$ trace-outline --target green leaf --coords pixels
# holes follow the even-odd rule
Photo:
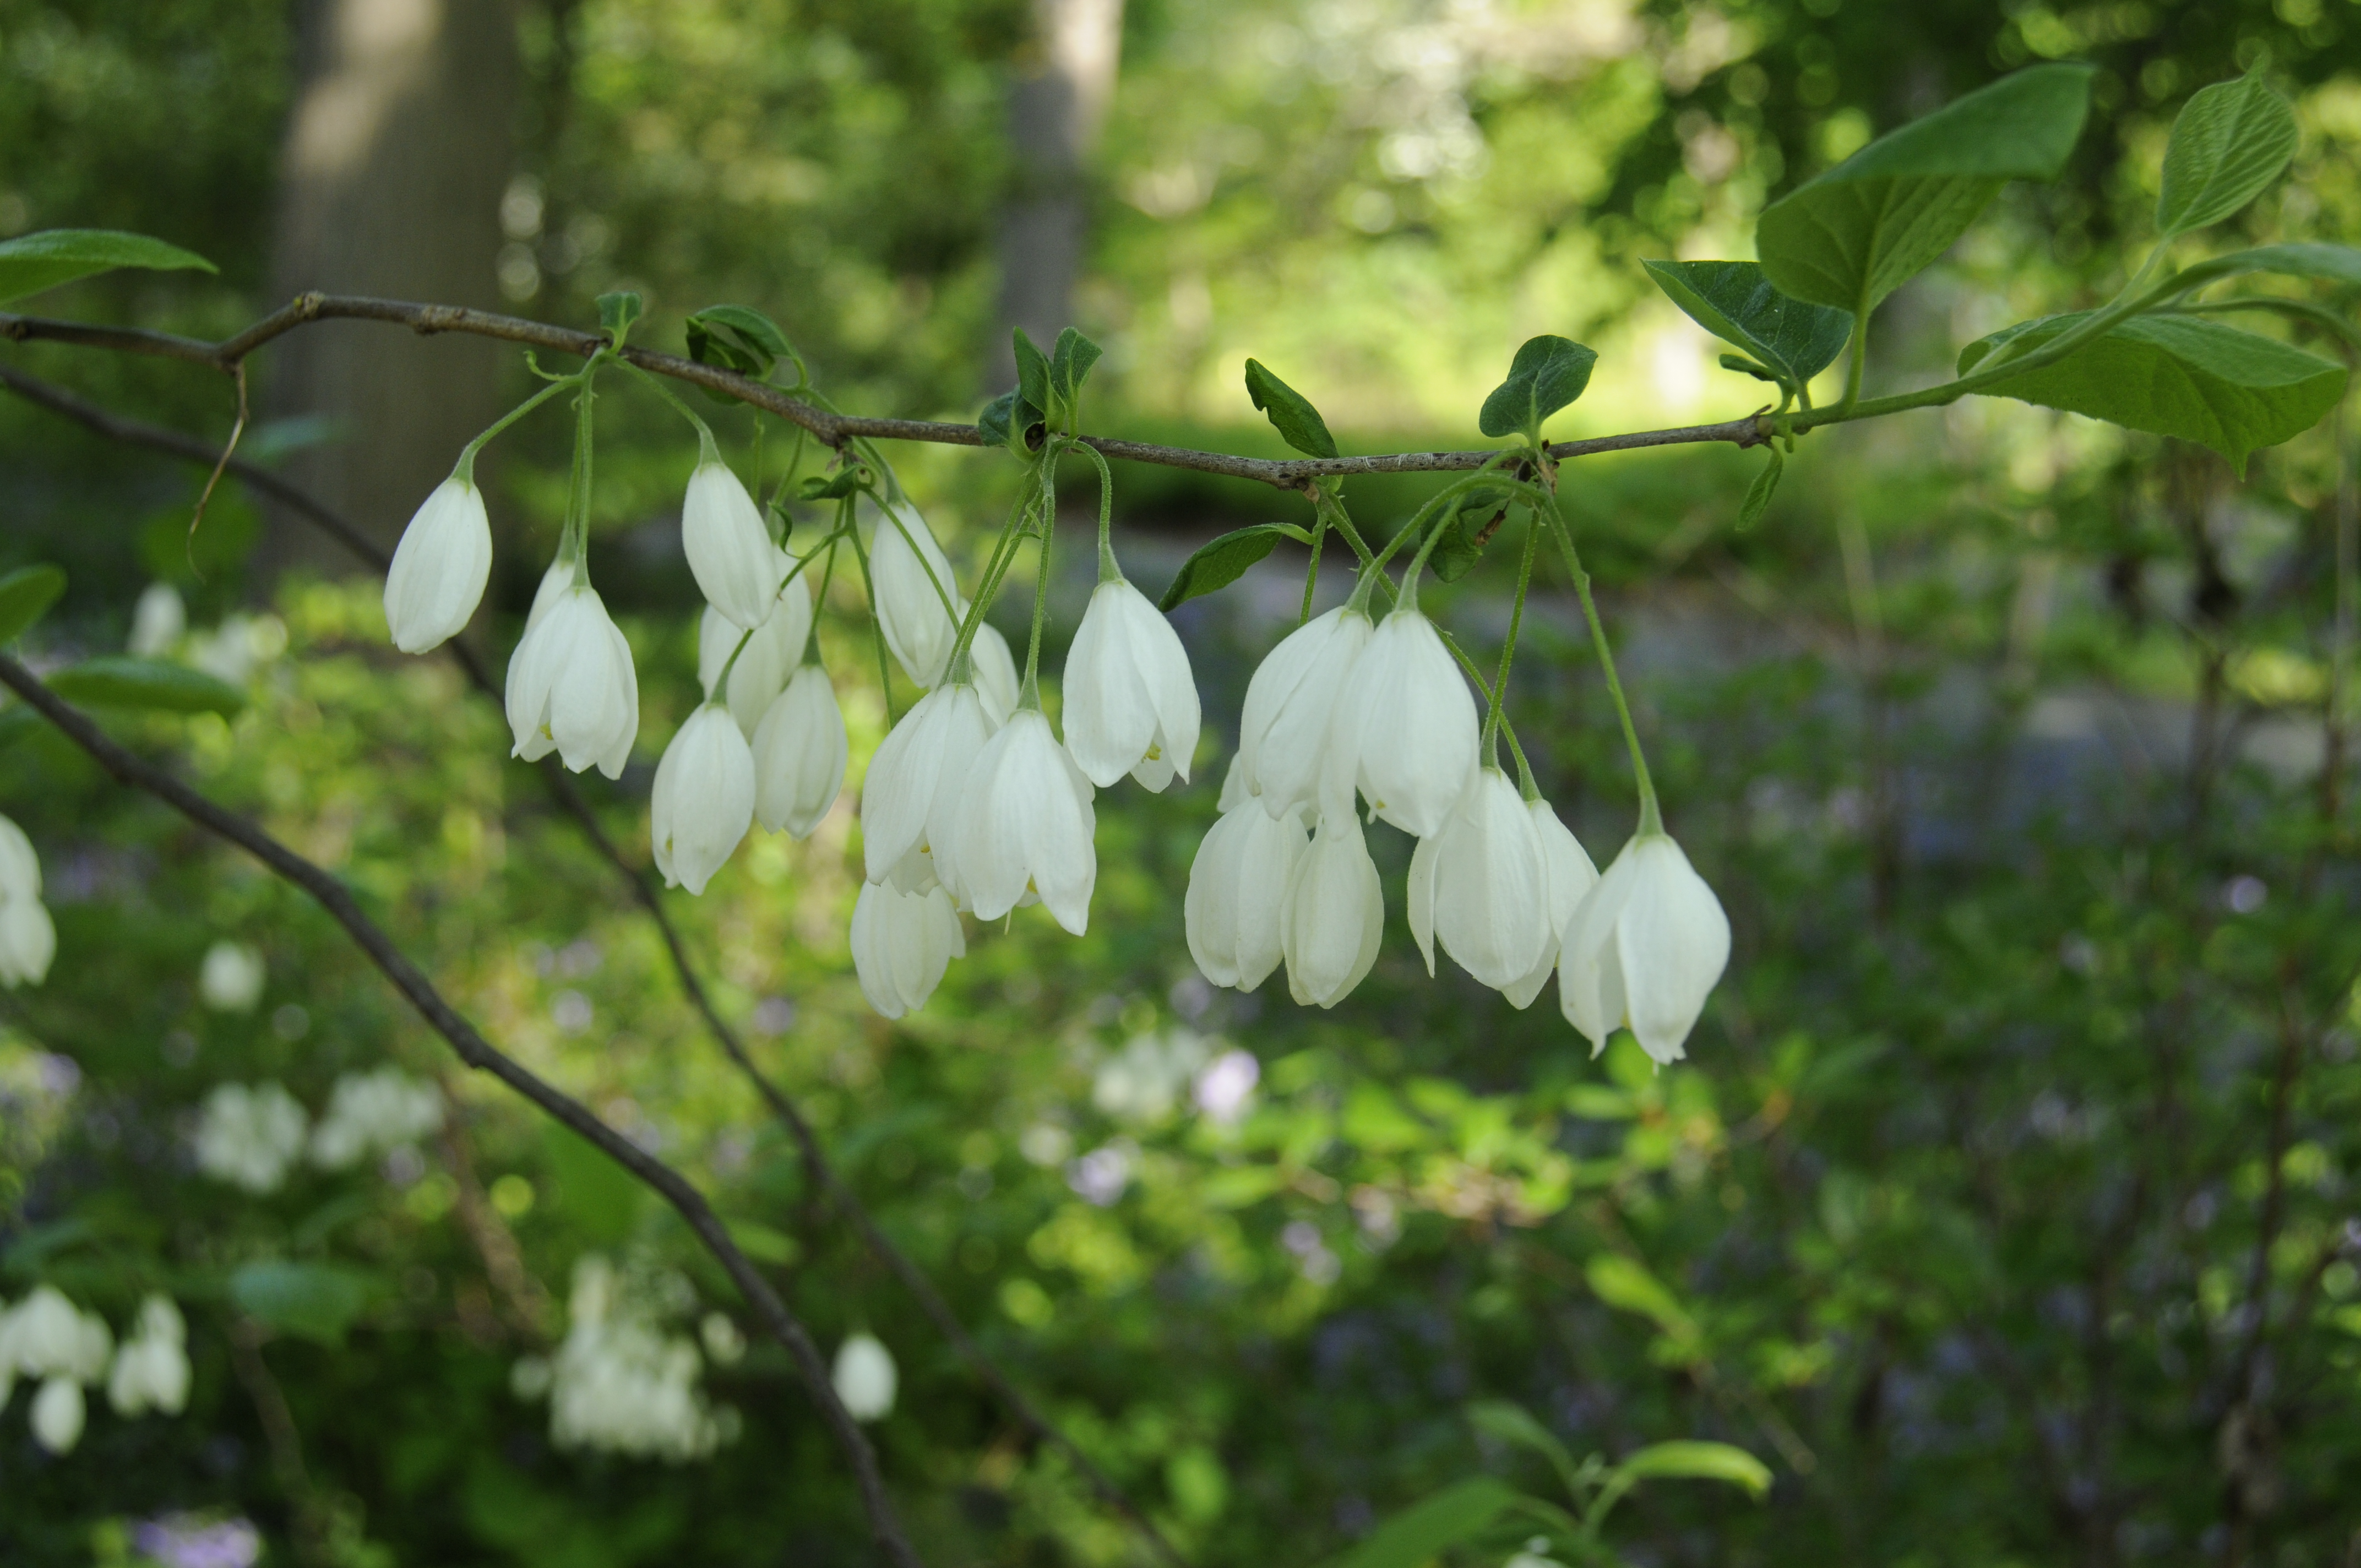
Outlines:
[[[124,267],[159,270],[197,269],[212,274],[218,270],[208,259],[148,236],[108,230],[48,230],[20,236],[0,244],[0,304],[86,276]]]
[[[2193,94],[2176,119],[2164,158],[2157,218],[2161,241],[2219,222],[2247,205],[2286,166],[2298,144],[2298,126],[2290,106],[2255,72],[2237,81],[2213,84]]]
[[[12,702],[5,707],[0,707],[0,751],[12,746],[39,729],[47,721],[39,711],[22,702]]]
[[[1936,259],[1965,231],[2005,182],[2018,179],[2054,180],[2061,171],[2085,122],[2092,67],[2053,62],[2020,71],[1882,137],[1764,210],[1758,224],[1757,247],[1764,271],[1778,289],[1799,301],[1866,313],[1903,282]]]
[[[689,356],[697,363],[713,365],[758,380],[767,378],[779,358],[790,356],[792,350],[784,334],[767,316],[746,306],[724,304],[707,308],[687,317],[685,329]],[[741,400],[730,393],[704,387],[707,396],[725,404]]]
[[[2340,399],[2348,375],[2344,367],[2265,337],[2200,317],[2158,315],[2131,317],[2054,364],[2004,378],[1979,391],[2088,415],[2131,428],[2181,438],[2215,449],[2242,473],[2250,451],[2284,441],[2317,423]],[[2085,318],[2086,312],[2024,323],[1968,345],[1959,359],[1963,375],[2004,344],[2022,343],[2028,351],[2059,336]]]
[[[1200,547],[1184,562],[1160,600],[1159,609],[1168,612],[1184,601],[1227,587],[1270,553],[1282,539],[1306,540],[1303,531],[1280,523],[1267,523],[1242,528],[1222,535]]]
[[[346,1330],[367,1307],[373,1292],[365,1276],[335,1266],[273,1259],[248,1263],[233,1273],[228,1283],[230,1297],[242,1310],[271,1329],[340,1347]]]
[[[1717,1480],[1739,1486],[1759,1500],[1766,1494],[1773,1479],[1768,1467],[1752,1454],[1732,1445],[1708,1441],[1681,1440],[1651,1444],[1631,1454],[1618,1468],[1620,1473],[1634,1479],[1692,1478]]]
[[[1578,1490],[1575,1483],[1579,1469],[1564,1443],[1519,1404],[1506,1400],[1485,1400],[1469,1403],[1465,1413],[1477,1431],[1503,1442],[1527,1449],[1542,1455],[1553,1467],[1572,1495]]]
[[[1529,339],[1516,353],[1507,379],[1486,399],[1479,416],[1479,430],[1488,437],[1501,437],[1525,432],[1538,440],[1539,427],[1548,417],[1579,398],[1587,387],[1597,360],[1596,351],[1560,336],[1546,334]]]
[[[1780,378],[1777,375],[1762,365],[1741,355],[1724,353],[1719,356],[1719,364],[1725,369],[1746,374],[1760,381],[1775,384]]]
[[[1607,1305],[1648,1318],[1671,1338],[1686,1342],[1696,1339],[1697,1324],[1673,1293],[1637,1261],[1620,1254],[1602,1253],[1594,1255],[1586,1268],[1586,1277],[1593,1292]]]
[[[1780,293],[1757,263],[1721,261],[1686,262],[1648,260],[1642,263],[1671,302],[1708,331],[1743,350],[1788,383],[1800,387],[1833,361],[1844,348],[1854,324],[1850,310],[1807,303]]]
[[[798,488],[798,499],[806,500],[839,499],[856,493],[868,477],[866,469],[856,463],[846,466],[830,475],[814,475],[804,479]]]
[[[1441,1552],[1476,1537],[1521,1499],[1517,1492],[1493,1477],[1478,1476],[1453,1485],[1387,1520],[1349,1551],[1330,1561],[1327,1568],[1422,1568]]]
[[[1427,565],[1439,581],[1454,582],[1474,567],[1507,517],[1513,493],[1504,488],[1482,487],[1462,496],[1428,557]]]
[[[1741,532],[1750,529],[1759,521],[1776,490],[1784,471],[1784,454],[1775,443],[1768,446],[1769,462],[1750,486],[1741,502],[1736,527]]]
[[[1044,427],[1045,418],[1039,407],[1025,399],[1019,390],[1013,389],[988,403],[977,420],[982,444],[990,447],[1005,447],[1022,457],[1030,455],[1035,437]]]
[[[46,685],[61,697],[83,705],[188,713],[209,711],[227,717],[236,714],[246,703],[242,692],[212,675],[174,662],[127,655],[107,655],[93,658],[48,676]]]
[[[1318,411],[1305,399],[1254,358],[1246,362],[1245,381],[1255,408],[1265,412],[1274,428],[1293,450],[1316,458],[1334,458],[1339,455],[1336,444]]]
[[[1071,326],[1062,330],[1052,351],[1049,371],[1049,381],[1051,392],[1071,408],[1078,400],[1083,385],[1092,368],[1103,355],[1101,346]]]
[[[612,291],[597,297],[596,304],[601,327],[612,335],[619,345],[631,327],[644,313],[643,298],[637,291]]]
[[[67,579],[62,569],[52,565],[41,564],[16,569],[0,577],[0,644],[12,642],[38,621],[65,589]]]
[[[793,1237],[773,1227],[751,1220],[732,1219],[724,1223],[732,1240],[747,1256],[758,1262],[782,1267],[792,1266],[802,1255],[801,1246]]]
[[[2194,264],[2180,271],[2166,287],[2173,292],[2191,291],[2230,277],[2257,273],[2268,273],[2349,286],[2361,286],[2361,248],[2318,243],[2293,243],[2260,247],[2230,253]]]
[[[1046,414],[1052,410],[1052,390],[1049,361],[1020,327],[1014,330],[1013,337],[1016,361],[1019,376],[1019,391],[1024,400]]]

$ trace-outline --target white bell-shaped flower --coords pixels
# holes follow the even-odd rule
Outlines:
[[[1098,787],[1110,787],[1127,773],[1150,790],[1159,792],[1176,775],[1186,782],[1201,724],[1201,705],[1185,651],[1169,620],[1130,583],[1117,576],[1098,585],[1075,636],[1064,667],[1062,718],[1068,748],[1086,776]]]
[[[181,641],[186,630],[186,606],[180,593],[168,582],[153,582],[144,588],[135,604],[126,651],[138,657],[161,657]]]
[[[799,839],[809,837],[839,797],[848,762],[849,736],[835,690],[820,664],[803,663],[763,715],[753,735],[752,753],[755,779],[755,817],[771,831],[784,830]]]
[[[980,624],[969,648],[972,678],[983,703],[985,712],[995,729],[1016,709],[1021,683],[1008,641],[999,630],[987,622]]]
[[[839,1400],[855,1420],[865,1422],[878,1420],[891,1412],[896,1394],[897,1376],[895,1361],[881,1342],[866,1332],[856,1332],[842,1343],[832,1367],[831,1381]]]
[[[1460,798],[1477,762],[1477,718],[1473,697],[1451,654],[1429,620],[1412,606],[1397,607],[1374,631],[1338,697],[1326,766],[1341,771],[1349,766],[1355,783],[1378,817],[1422,839],[1434,834]]]
[[[890,515],[874,515],[869,565],[875,613],[887,645],[907,677],[922,687],[931,688],[942,680],[957,637],[958,622],[969,607],[958,589],[949,561],[917,510],[906,499],[894,502]]]
[[[179,1310],[168,1297],[151,1293],[142,1303],[134,1334],[118,1348],[106,1383],[109,1402],[118,1414],[134,1417],[151,1408],[167,1414],[178,1414],[186,1407],[191,1370],[185,1349],[185,1326]]]
[[[609,617],[598,593],[582,581],[558,591],[540,623],[531,626],[511,659],[506,681],[506,708],[514,740],[514,754],[531,762],[556,750],[567,770],[579,772],[594,764],[609,779],[620,776],[637,735],[640,706],[630,644]]]
[[[864,996],[880,1014],[895,1020],[922,1007],[940,982],[951,959],[965,957],[963,929],[949,894],[938,885],[920,893],[906,893],[889,883],[863,883],[858,894],[851,928],[851,943],[857,978]]]
[[[27,836],[12,819],[0,815],[0,901],[38,898],[42,887],[39,861]]]
[[[573,557],[561,553],[551,564],[537,586],[526,624],[526,635],[537,628],[563,596],[573,588],[577,573],[576,562]]]
[[[947,885],[962,892],[979,919],[999,919],[1033,891],[1065,929],[1079,936],[1086,930],[1095,872],[1093,789],[1037,707],[1016,712],[980,751],[961,789],[948,844],[934,844],[937,871]]]
[[[1409,924],[1432,976],[1435,939],[1473,978],[1503,992],[1521,981],[1551,948],[1556,935],[1550,924],[1544,850],[1533,818],[1512,784],[1495,766],[1477,768],[1459,800],[1435,832],[1419,841],[1407,876]]]
[[[863,783],[862,805],[865,875],[871,883],[882,883],[912,849],[937,850],[950,835],[953,812],[971,767],[994,731],[975,686],[962,683],[928,691],[893,728],[872,758]],[[960,891],[947,875],[942,879],[957,904]]]
[[[1293,869],[1281,909],[1279,937],[1292,997],[1298,1003],[1334,1007],[1367,976],[1378,951],[1382,928],[1382,891],[1360,821],[1348,804],[1331,799],[1310,844]]]
[[[804,574],[799,574],[785,588],[772,615],[749,634],[708,605],[699,619],[698,679],[708,700],[720,695],[750,740],[763,713],[784,687],[802,659],[809,641],[814,617],[810,588]],[[793,559],[778,551],[781,576],[793,568]],[[726,694],[716,689],[724,668],[730,670]]]
[[[1513,985],[1503,989],[1508,1001],[1520,1010],[1531,1004],[1556,967],[1572,918],[1584,898],[1599,879],[1593,861],[1545,800],[1536,799],[1527,804],[1543,851],[1552,936],[1533,967]]]
[[[387,576],[383,602],[392,641],[399,651],[414,654],[430,651],[464,629],[477,609],[486,587],[492,558],[492,542],[483,494],[471,479],[454,473],[432,492],[411,520],[399,543]]]
[[[1253,991],[1276,969],[1282,956],[1280,927],[1290,879],[1310,841],[1299,810],[1274,820],[1257,800],[1246,797],[1225,810],[1206,836],[1191,863],[1184,905],[1185,929],[1191,952],[1206,980],[1215,984]]]
[[[1685,1042],[1727,964],[1730,945],[1730,924],[1716,896],[1673,839],[1661,832],[1641,832],[1628,843],[1572,916],[1560,961],[1561,1004],[1566,1018],[1598,1051],[1617,1027],[1628,1025],[1652,1059],[1664,1064],[1685,1057]]]
[[[1267,655],[1251,678],[1242,711],[1238,759],[1249,793],[1258,795],[1265,809],[1276,818],[1315,802],[1336,706],[1351,671],[1374,631],[1369,618],[1347,604],[1325,613],[1290,633]]]
[[[757,505],[735,474],[713,454],[710,445],[688,482],[682,514],[682,541],[691,571],[708,603],[741,630],[757,628],[772,616],[774,597],[785,572]]]
[[[38,1377],[59,1376],[85,1382],[94,1381],[104,1373],[112,1349],[112,1337],[104,1321],[95,1314],[81,1312],[57,1288],[44,1283],[36,1287],[7,1316],[6,1338],[15,1370]]]
[[[29,1426],[35,1438],[44,1449],[55,1455],[69,1453],[77,1443],[86,1422],[86,1404],[81,1385],[70,1376],[49,1376],[41,1385],[31,1405]]]
[[[752,820],[756,794],[755,764],[748,742],[724,705],[704,704],[681,726],[658,763],[651,796],[651,832],[654,862],[667,883],[698,895],[745,835]]]
[[[27,896],[0,903],[0,987],[13,990],[21,984],[38,984],[45,979],[55,955],[56,937],[53,922],[43,904]]]

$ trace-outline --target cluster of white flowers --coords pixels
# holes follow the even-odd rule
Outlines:
[[[694,1299],[686,1281],[674,1275],[642,1279],[624,1275],[597,1254],[577,1260],[569,1296],[569,1332],[554,1358],[529,1357],[516,1364],[511,1382],[521,1397],[550,1398],[552,1441],[562,1449],[580,1447],[679,1463],[706,1456],[736,1435],[741,1420],[733,1408],[710,1405],[699,1385],[703,1366],[696,1339],[664,1331],[663,1319]],[[743,1341],[728,1320],[714,1313],[701,1326],[708,1354],[724,1365],[742,1354]]]
[[[110,1403],[118,1414],[131,1418],[150,1409],[176,1415],[185,1407],[191,1377],[182,1316],[169,1297],[151,1293],[140,1304],[132,1334],[117,1348],[106,1321],[95,1312],[79,1310],[58,1288],[39,1285],[13,1309],[0,1313],[0,1406],[5,1406],[18,1375],[40,1380],[29,1411],[35,1439],[51,1453],[66,1453],[77,1444],[87,1419],[84,1386],[105,1381]]]
[[[27,836],[14,821],[0,816],[0,985],[12,990],[23,983],[39,983],[46,976],[55,954],[56,939],[54,925],[41,899],[41,873],[38,860]]]
[[[1408,598],[1375,625],[1356,600],[1310,621],[1279,643],[1252,676],[1218,820],[1195,856],[1184,908],[1190,948],[1208,981],[1251,991],[1284,961],[1296,1002],[1333,1007],[1365,979],[1378,953],[1384,896],[1356,806],[1419,839],[1407,884],[1410,923],[1431,974],[1436,942],[1464,969],[1523,1008],[1557,971],[1564,1014],[1597,1048],[1627,1022],[1655,1061],[1675,1060],[1728,958],[1730,929],[1716,898],[1671,838],[1643,828],[1603,876],[1545,800],[1521,793],[1480,750],[1477,705],[1449,651],[1428,619]]]
[[[279,1190],[294,1164],[306,1155],[320,1168],[338,1170],[411,1145],[441,1128],[445,1113],[441,1093],[434,1085],[387,1066],[368,1073],[342,1075],[332,1088],[328,1110],[315,1126],[302,1105],[279,1082],[219,1084],[210,1092],[201,1111],[194,1139],[196,1163],[205,1174],[260,1196]]]

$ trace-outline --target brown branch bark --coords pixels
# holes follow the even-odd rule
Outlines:
[[[308,323],[332,319],[370,320],[408,326],[418,334],[464,333],[586,357],[607,345],[608,336],[467,308],[309,292],[219,345],[142,329],[112,327],[0,313],[0,339],[51,341],[173,358],[229,372],[258,348]],[[1320,477],[1390,473],[1473,471],[1499,455],[1490,450],[1411,452],[1353,457],[1266,460],[1086,434],[1080,439],[1110,459],[1182,468],[1297,489]],[[678,356],[627,345],[620,356],[643,369],[727,394],[797,424],[835,447],[861,438],[980,446],[982,438],[972,424],[850,416],[834,413],[761,381]],[[1559,459],[1665,445],[1729,443],[1744,448],[1771,439],[1769,421],[1751,415],[1716,423],[1630,433],[1553,444],[1548,453]]]
[[[262,830],[110,739],[85,713],[59,697],[15,659],[0,656],[0,680],[121,784],[154,795],[196,825],[248,852],[276,874],[310,894],[467,1064],[494,1077],[597,1147],[670,1203],[736,1284],[769,1334],[787,1350],[854,1473],[876,1544],[899,1568],[923,1568],[895,1515],[868,1440],[835,1395],[827,1364],[805,1328],[732,1240],[705,1199],[686,1179],[607,1125],[583,1105],[491,1045],[364,911],[343,883]]]

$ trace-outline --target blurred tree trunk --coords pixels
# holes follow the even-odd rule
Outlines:
[[[496,308],[500,202],[511,174],[511,125],[520,69],[511,0],[299,0],[298,84],[284,147],[274,259],[274,283],[282,298],[313,290]],[[327,322],[287,336],[270,350],[265,408],[276,418],[318,415],[333,422],[333,437],[290,464],[298,479],[390,546],[417,505],[448,472],[461,446],[500,412],[499,345],[467,336],[418,337],[375,323]],[[350,557],[291,518],[272,518],[264,565],[272,574],[299,565],[338,573],[356,569]]]
[[[1005,389],[1016,377],[1009,329],[1019,326],[1046,349],[1071,318],[1071,298],[1086,237],[1086,163],[1103,124],[1116,81],[1123,0],[1034,0],[1035,37],[1016,60],[1017,76],[1011,96],[1011,139],[1018,168],[1001,222],[998,246],[1003,275],[999,333],[991,351],[992,390]]]

